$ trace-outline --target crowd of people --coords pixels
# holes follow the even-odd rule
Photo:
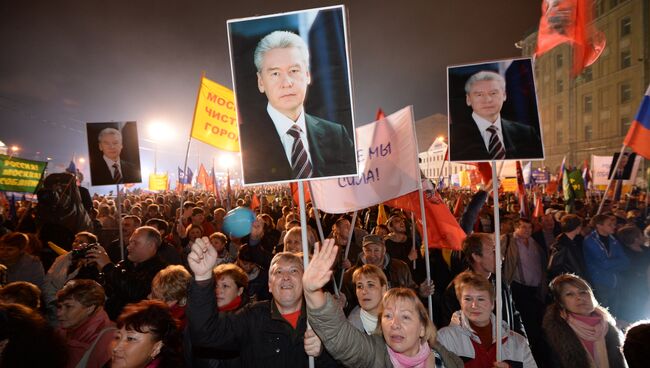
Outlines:
[[[36,205],[20,201],[11,219],[4,210],[0,234],[0,367],[306,367],[310,357],[318,367],[646,367],[644,353],[650,342],[650,304],[650,231],[643,198],[610,203],[599,214],[597,200],[574,203],[569,214],[558,196],[543,196],[545,212],[536,218],[520,217],[516,202],[509,193],[501,193],[499,213],[501,254],[497,256],[492,202],[486,192],[444,189],[439,193],[450,208],[461,206],[457,220],[467,234],[460,250],[441,249],[437,244],[429,244],[429,260],[425,260],[421,238],[409,213],[388,207],[386,219],[376,205],[355,215],[318,213],[308,202],[306,223],[302,223],[288,186],[275,185],[243,189],[227,200],[201,189],[159,193],[129,192],[117,198],[95,194],[83,204],[92,220],[92,227],[64,236],[46,237]],[[250,207],[257,213],[248,235],[238,238],[223,230],[229,202],[235,207]],[[502,257],[501,295],[496,295],[496,258]],[[305,268],[301,230],[306,227],[310,264]],[[503,321],[496,321],[496,298],[501,300]],[[497,360],[497,329],[501,334],[501,360]],[[431,275],[426,274],[425,261],[430,262]]]

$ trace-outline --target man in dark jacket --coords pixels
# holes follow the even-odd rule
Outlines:
[[[569,214],[562,217],[561,222],[561,227],[562,233],[557,237],[556,241],[551,248],[551,254],[548,266],[548,280],[552,280],[557,276],[564,273],[572,273],[579,276],[584,279],[587,280],[582,249],[582,237],[580,234],[582,230],[582,220],[578,215]]]
[[[269,272],[269,288],[273,296],[272,300],[257,302],[249,305],[232,314],[220,314],[217,308],[212,270],[217,258],[216,251],[207,238],[196,239],[188,258],[188,263],[194,274],[194,279],[190,286],[187,311],[189,330],[193,346],[236,350],[240,352],[242,367],[308,367],[308,356],[315,357],[316,367],[335,367],[336,363],[322,347],[321,341],[311,329],[307,330],[306,311],[303,300],[302,287],[303,264],[300,256],[286,252],[278,253],[272,260]]]
[[[154,227],[144,226],[136,229],[129,240],[127,259],[117,264],[112,263],[107,253],[101,246],[97,246],[88,252],[87,258],[95,263],[104,276],[103,284],[107,297],[105,309],[111,320],[115,320],[119,315],[126,304],[138,302],[147,298],[150,292],[153,279],[158,272],[166,266],[157,254],[158,249],[162,241],[160,233]]]

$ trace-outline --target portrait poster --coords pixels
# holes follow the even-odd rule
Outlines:
[[[134,183],[142,183],[137,126],[136,122],[99,122],[86,124],[89,157],[90,163],[91,185],[95,186]]]
[[[544,150],[532,63],[531,58],[521,58],[447,67],[448,106],[450,162],[477,162],[497,160],[544,160]]]
[[[637,154],[633,152],[624,152],[620,162],[618,166],[616,174],[613,179],[620,180],[629,180],[633,181],[636,177],[636,173],[638,170]],[[612,172],[621,153],[619,152],[614,153],[611,161],[609,170],[608,175],[608,180],[611,180],[612,176]]]
[[[227,21],[230,54],[239,129],[243,180],[246,185],[339,177],[357,175],[358,171],[355,153],[355,135],[346,16],[343,5]]]

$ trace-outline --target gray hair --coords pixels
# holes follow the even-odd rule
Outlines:
[[[292,264],[299,268],[301,272],[304,272],[304,266],[302,258],[302,253],[280,252],[275,255],[271,261],[269,268],[269,279],[276,268],[278,263],[281,262],[291,263]]]
[[[471,87],[475,82],[482,81],[496,81],[500,83],[501,88],[505,93],[505,84],[506,86],[505,79],[501,75],[495,72],[489,71],[480,71],[471,76],[467,81],[465,85],[465,92],[469,95]]]
[[[299,50],[303,58],[303,60],[307,68],[309,68],[309,53],[308,46],[302,38],[296,34],[288,31],[274,31],[261,39],[256,48],[254,54],[254,62],[258,72],[261,71],[264,54],[269,51],[276,48],[287,48],[294,47]]]
[[[122,142],[122,135],[120,131],[114,128],[109,128],[111,127],[101,130],[98,136],[98,141],[102,142],[101,141],[104,136],[111,135],[115,135],[118,137],[119,137],[120,142]]]

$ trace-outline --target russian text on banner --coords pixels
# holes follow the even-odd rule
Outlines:
[[[203,77],[201,82],[191,134],[193,138],[223,150],[234,152],[240,152],[236,109],[234,95],[233,91],[208,79]]]
[[[415,139],[412,112],[411,107],[406,107],[390,115],[382,120],[356,128],[357,150],[357,157],[360,175],[357,176],[311,181],[311,195],[318,208],[329,213],[343,213],[362,209],[408,193],[417,190],[420,174],[419,165],[417,161],[417,143]]]
[[[629,129],[624,141],[624,145],[630,147],[633,151],[642,156],[646,159],[650,159],[650,87],[649,85],[643,98],[636,116]]]
[[[33,193],[36,191],[48,162],[33,161],[4,155],[0,155],[0,191],[26,192]]]

